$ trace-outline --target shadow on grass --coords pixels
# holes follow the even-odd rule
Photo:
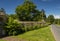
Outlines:
[[[42,26],[44,27],[37,28],[37,27],[34,29],[29,30],[25,31],[22,31],[15,35],[8,35],[0,36],[0,39],[11,36],[16,36],[21,34],[25,34],[23,33],[27,32],[39,29],[44,28],[49,26]]]

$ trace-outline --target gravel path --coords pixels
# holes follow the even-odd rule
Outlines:
[[[56,41],[60,41],[60,26],[52,25],[51,26],[51,30],[54,36]]]

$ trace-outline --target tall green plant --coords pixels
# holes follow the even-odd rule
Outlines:
[[[15,35],[19,33],[17,32],[21,29],[20,25],[21,24],[16,21],[11,17],[9,17],[8,22],[6,27],[7,29],[8,35]]]

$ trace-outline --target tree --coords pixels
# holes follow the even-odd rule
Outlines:
[[[46,17],[44,9],[42,9],[41,12],[41,18],[42,20],[46,20]]]
[[[42,19],[41,16],[41,11],[37,10],[35,10],[35,11],[32,18],[33,21],[40,21]]]
[[[0,11],[1,11],[5,12],[4,8],[1,8]]]
[[[49,15],[48,18],[48,22],[52,24],[54,21],[54,16],[53,15]]]
[[[60,19],[55,19],[54,23],[56,24],[60,24]]]
[[[12,19],[18,19],[17,14],[11,14],[7,16],[14,18]]]
[[[36,21],[45,20],[46,18],[45,12],[43,8],[41,11],[40,11],[36,9],[36,5],[32,2],[30,0],[26,0],[23,4],[16,7],[16,13],[20,21]]]
[[[26,1],[21,5],[17,6],[16,11],[17,14],[19,18],[19,20],[24,21],[30,21],[31,19],[32,14],[30,13],[34,13],[34,11],[36,7],[34,3],[30,1]]]

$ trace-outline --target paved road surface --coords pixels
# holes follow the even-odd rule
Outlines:
[[[51,26],[51,30],[54,36],[56,41],[60,41],[60,26],[52,25]]]

